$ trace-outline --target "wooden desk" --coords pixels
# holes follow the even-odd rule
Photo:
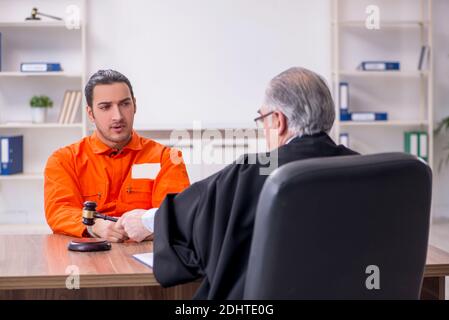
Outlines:
[[[0,299],[190,299],[199,286],[197,282],[171,288],[163,289],[157,282],[151,269],[135,260],[131,255],[152,251],[152,242],[114,244],[111,251],[92,253],[82,253],[67,251],[67,245],[71,238],[59,235],[0,235]],[[449,253],[435,247],[429,246],[424,276],[422,294],[422,299],[444,299],[445,293],[445,276],[449,276]],[[70,266],[78,266],[80,275],[80,290],[67,290],[66,285],[67,276],[66,269]]]
[[[422,288],[421,297],[423,299],[436,299],[445,300],[445,277],[449,275],[449,253],[448,253],[431,245],[428,248],[426,264],[424,274],[423,284]]]
[[[134,259],[132,255],[138,253],[152,252],[153,242],[112,244],[112,250],[103,252],[85,253],[68,251],[67,247],[70,237],[59,235],[0,235],[0,299],[191,299],[199,285],[197,282],[165,289],[158,284],[151,269]],[[80,278],[80,290],[67,290],[66,285],[66,280],[70,272],[69,266],[78,267]]]

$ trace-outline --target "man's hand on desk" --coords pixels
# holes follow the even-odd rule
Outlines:
[[[95,223],[92,228],[93,232],[100,237],[112,242],[122,242],[128,239],[128,235],[124,229],[119,227],[115,222],[105,220],[97,219]]]
[[[130,239],[139,242],[146,240],[153,240],[153,233],[145,227],[142,221],[142,216],[148,211],[141,209],[137,209],[124,213],[117,222],[117,227],[124,229]]]

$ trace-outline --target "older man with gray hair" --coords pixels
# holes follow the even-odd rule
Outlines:
[[[254,120],[264,131],[270,153],[258,155],[255,161],[248,161],[251,157],[247,155],[212,176],[196,183],[178,195],[168,195],[159,209],[152,209],[136,221],[131,213],[123,216],[118,222],[127,232],[130,237],[138,241],[154,233],[154,262],[153,269],[155,277],[165,287],[179,284],[202,278],[202,283],[195,297],[199,299],[242,299],[255,215],[260,192],[267,177],[261,173],[261,169],[270,164],[257,160],[262,159],[276,160],[279,166],[294,161],[313,158],[352,155],[356,153],[340,145],[336,145],[328,135],[335,118],[334,104],[329,90],[323,79],[313,72],[302,68],[292,68],[283,72],[270,81],[262,107],[258,110],[259,116]]]
[[[271,80],[266,90],[264,103],[261,109],[258,111],[261,116],[256,118],[256,122],[271,116],[271,121],[262,125],[266,130],[265,135],[268,139],[267,141],[269,149],[272,150],[289,142],[292,138],[307,135],[309,136],[323,132],[328,134],[332,127],[335,117],[334,104],[329,90],[323,79],[315,73],[306,69],[297,67],[286,70]],[[271,135],[271,141],[267,130],[275,131]]]

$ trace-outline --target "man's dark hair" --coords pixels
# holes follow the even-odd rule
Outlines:
[[[109,69],[107,70],[99,70],[94,74],[90,78],[85,87],[85,96],[87,104],[92,107],[93,101],[93,92],[96,85],[105,84],[111,84],[120,82],[124,83],[128,86],[131,93],[132,98],[134,99],[134,95],[133,91],[132,86],[128,78],[119,72],[114,70]]]

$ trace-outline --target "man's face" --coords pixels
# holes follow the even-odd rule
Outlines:
[[[121,148],[129,142],[132,132],[134,116],[136,109],[135,101],[132,97],[128,87],[125,83],[120,82],[116,83],[103,85],[95,85],[93,92],[93,99],[92,106],[87,108],[88,115],[90,119],[96,126],[98,136],[102,142],[112,148]]]
[[[258,112],[263,118],[260,120],[264,131],[264,135],[266,140],[267,147],[270,151],[277,148],[279,145],[279,134],[276,121],[277,113],[270,111],[267,107],[262,106]]]

